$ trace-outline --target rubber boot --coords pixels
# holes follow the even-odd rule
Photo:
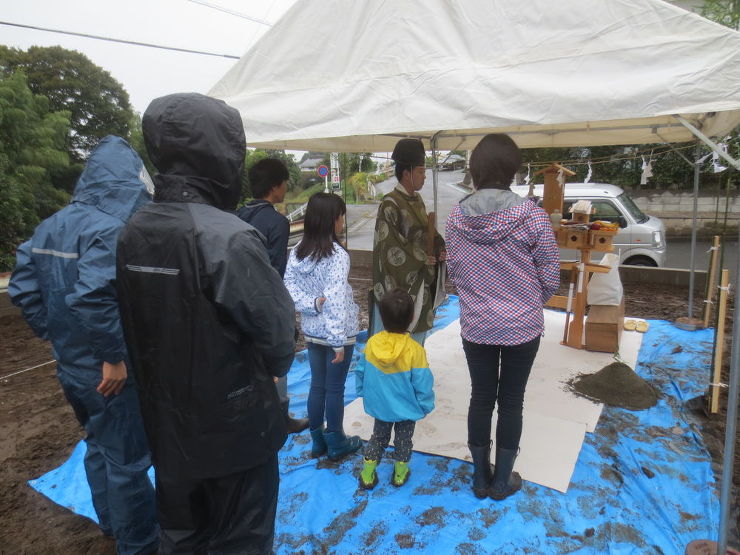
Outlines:
[[[311,457],[318,458],[322,456],[327,453],[328,448],[324,436],[324,429],[323,424],[321,427],[309,431],[313,440],[311,452]]]
[[[324,432],[324,437],[328,450],[328,458],[333,461],[337,461],[348,455],[353,453],[360,449],[362,445],[361,440],[359,436],[347,436],[341,431],[339,432]]]
[[[502,500],[518,491],[522,485],[522,480],[520,475],[513,471],[514,463],[518,453],[518,449],[507,449],[496,447],[496,462],[489,497],[495,500]]]
[[[290,416],[289,409],[289,401],[281,402],[281,406],[288,433],[291,434],[299,433],[305,430],[309,427],[308,419],[295,419]]]
[[[364,459],[364,466],[359,477],[359,484],[362,489],[371,490],[378,484],[378,478],[376,470],[379,463],[379,460],[372,460]]]
[[[408,466],[408,462],[397,461],[394,465],[394,471],[392,477],[391,484],[396,487],[400,487],[404,485],[408,480],[410,476],[411,472]]]
[[[490,463],[491,442],[489,441],[488,445],[483,446],[479,446],[468,444],[473,461],[474,468],[472,489],[475,495],[479,500],[488,497],[493,478],[494,468]]]

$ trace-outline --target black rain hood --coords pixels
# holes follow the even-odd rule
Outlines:
[[[235,210],[241,191],[240,179],[246,152],[246,140],[239,112],[222,101],[197,93],[178,93],[158,98],[151,102],[144,114],[142,124],[145,142],[150,159],[160,172],[154,177],[155,189],[154,202],[192,202],[209,204],[224,210]]]

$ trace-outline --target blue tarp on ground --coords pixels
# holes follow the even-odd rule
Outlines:
[[[370,493],[358,489],[356,476],[362,464],[359,455],[339,463],[309,458],[310,438],[307,432],[290,438],[280,453],[281,482],[275,543],[277,553],[316,552],[357,553],[433,552],[438,553],[681,553],[690,540],[715,536],[719,521],[719,508],[709,456],[703,444],[697,422],[683,405],[686,400],[703,393],[708,385],[713,330],[683,331],[664,321],[651,321],[639,354],[637,372],[662,392],[658,405],[648,410],[635,412],[606,406],[595,432],[586,436],[567,494],[525,482],[522,492],[500,502],[476,499],[469,488],[472,465],[458,460],[415,453],[411,461],[412,477],[404,487],[397,489],[389,484],[393,461],[386,459],[379,467],[380,484]],[[29,484],[54,501],[94,520],[82,463],[85,447],[81,442],[65,464]],[[291,410],[304,415],[310,374],[305,353],[299,353],[290,372]],[[442,307],[435,329],[441,329],[459,316],[456,297]],[[346,390],[346,403],[354,399],[354,375],[349,373]]]

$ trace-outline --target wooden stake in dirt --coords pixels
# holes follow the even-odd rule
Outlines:
[[[729,270],[723,269],[721,275],[721,283],[719,289],[719,296],[716,335],[715,350],[713,358],[713,367],[712,384],[710,387],[710,398],[709,409],[710,413],[715,414],[719,412],[719,399],[721,387],[720,384],[724,345],[724,332],[727,307],[727,299],[729,287]]]
[[[720,250],[720,237],[714,235],[711,250],[709,268],[706,287],[705,302],[703,313],[703,327],[708,328],[711,317],[712,307],[715,297],[716,282]]]

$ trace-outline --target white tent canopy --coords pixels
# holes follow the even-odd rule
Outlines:
[[[209,92],[241,112],[249,146],[325,151],[389,151],[401,135],[432,139],[438,149],[472,148],[487,132],[508,132],[521,148],[692,141],[694,135],[674,116],[679,114],[708,137],[723,137],[740,123],[740,34],[660,0],[425,0],[300,0],[261,38]]]

